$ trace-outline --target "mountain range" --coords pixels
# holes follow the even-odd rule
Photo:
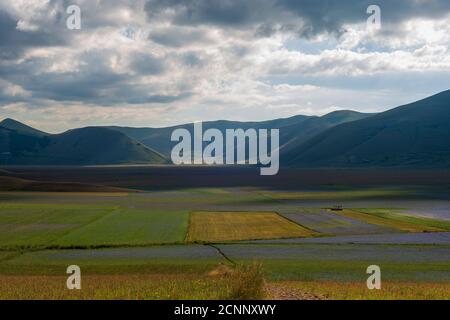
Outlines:
[[[280,129],[280,160],[283,166],[294,167],[450,167],[450,90],[449,90],[416,102],[376,114],[361,113],[353,111],[336,111],[321,117],[300,115],[289,118],[258,122],[214,121],[203,123],[203,129],[216,128],[223,132],[227,129],[276,129]],[[107,127],[89,127],[71,130],[60,134],[49,134],[11,119],[5,119],[0,124],[0,165],[104,165],[127,164],[163,164],[170,163],[170,151],[176,143],[170,141],[171,132],[178,128],[184,128],[193,133],[193,123],[163,128],[138,128],[111,126]]]
[[[60,134],[49,134],[30,127],[11,119],[0,122],[0,163],[4,165],[92,165],[125,164],[133,163],[142,164],[150,163],[155,164],[160,164],[168,162],[165,157],[118,131],[99,127],[92,127],[70,130]]]

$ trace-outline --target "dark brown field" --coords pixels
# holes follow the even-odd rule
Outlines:
[[[155,189],[191,188],[204,187],[263,187],[273,189],[296,189],[331,185],[355,186],[378,185],[450,185],[450,170],[412,170],[386,169],[382,170],[374,169],[355,170],[345,169],[281,169],[277,176],[259,176],[259,168],[245,167],[210,167],[168,166],[118,166],[82,167],[4,167],[0,176],[9,176],[29,180],[58,183],[65,182],[120,187],[129,187],[148,190]]]

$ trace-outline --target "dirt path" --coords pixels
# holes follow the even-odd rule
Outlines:
[[[290,288],[285,285],[278,283],[266,283],[266,289],[268,293],[268,298],[275,300],[324,300],[327,299],[323,296],[305,292],[291,288]]]

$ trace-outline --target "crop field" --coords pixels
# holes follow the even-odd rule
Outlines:
[[[299,213],[282,214],[287,218],[300,224],[324,234],[340,235],[355,234],[376,234],[393,232],[396,230],[393,229],[374,224],[370,224],[363,221],[340,215],[334,213],[323,209],[311,209],[304,212],[303,210]]]
[[[274,192],[263,192],[263,194],[274,199],[281,200],[344,200],[367,199],[375,198],[376,199],[385,199],[402,197],[406,197],[409,195],[408,191],[392,188],[376,189],[378,188],[368,188],[363,190],[359,189],[347,190],[309,191],[295,192],[297,191]]]
[[[140,245],[160,243],[180,243],[184,241],[185,233],[188,221],[188,213],[183,211],[159,210],[148,210],[150,211],[127,209],[119,209],[101,218],[58,239],[54,244],[62,247],[79,246],[88,246],[127,245]]]
[[[108,207],[102,207],[75,205],[7,204],[0,204],[0,247],[14,247],[18,246],[31,247],[36,247],[49,244],[73,230],[79,228],[96,220],[114,211],[114,208]]]
[[[432,219],[434,218],[412,216],[407,214],[402,214],[396,210],[388,209],[355,209],[359,212],[375,216],[381,218],[395,221],[424,226],[431,228],[423,231],[434,231],[438,230],[445,231],[450,231],[450,221]]]
[[[0,192],[0,299],[192,299],[261,298],[261,289],[267,298],[282,299],[284,291],[299,299],[314,297],[326,299],[377,299],[450,298],[447,288],[450,284],[450,227],[448,222],[450,202],[446,194],[427,188],[409,189],[406,195],[401,188],[366,188],[329,187],[310,190],[275,190],[256,187],[211,187],[150,190],[141,185],[138,192],[67,192]],[[378,292],[369,292],[365,286],[367,265],[378,264],[382,270],[383,288]],[[70,291],[65,288],[66,267],[75,264],[82,269],[82,291]],[[250,288],[255,283],[264,283],[268,286],[256,288],[252,294],[240,296],[234,291],[243,283]],[[253,273],[239,268],[257,263],[261,268]],[[344,211],[328,210],[334,204],[344,204]],[[264,282],[254,281],[263,274]],[[119,187],[132,185],[127,182]]]
[[[395,229],[399,231],[410,232],[440,232],[445,231],[445,229],[438,227],[415,223],[409,221],[405,218],[401,219],[395,219],[383,217],[381,214],[376,214],[376,210],[371,212],[370,214],[352,210],[344,210],[342,211],[337,211],[338,214],[348,218],[358,220],[380,226]]]
[[[315,233],[296,224],[286,219],[275,213],[267,212],[193,212],[191,215],[187,240],[190,242],[214,242],[244,240],[257,239],[289,238],[296,237],[305,237],[314,235]]]

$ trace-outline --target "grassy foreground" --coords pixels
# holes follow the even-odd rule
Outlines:
[[[61,276],[32,276],[0,275],[0,300],[13,300],[17,299],[30,300],[56,300],[81,299],[96,300],[100,299],[147,300],[184,300],[188,299],[197,300],[215,300],[219,299],[238,300],[262,299],[266,297],[262,267],[258,264],[251,264],[247,265],[239,265],[233,268],[225,265],[221,265],[207,274],[203,275],[169,275],[165,274],[141,275],[87,275],[82,277],[81,290],[66,290],[66,283],[67,277]]]

